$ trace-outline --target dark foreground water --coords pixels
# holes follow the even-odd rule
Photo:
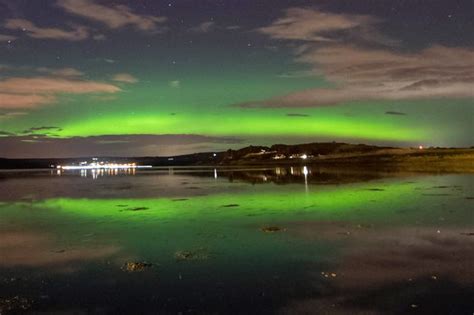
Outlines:
[[[58,174],[54,171],[0,172],[0,313],[63,314],[260,314],[267,313],[314,314],[474,314],[474,175],[431,175],[359,173],[294,167],[253,170],[176,169],[129,172],[69,172]]]

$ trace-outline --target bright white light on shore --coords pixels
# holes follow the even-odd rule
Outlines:
[[[303,159],[307,159],[308,156],[306,154],[302,154],[304,155],[301,155],[302,160]]]
[[[124,164],[108,163],[102,164],[92,163],[88,165],[77,165],[79,166],[73,165],[60,166],[56,167],[59,169],[66,170],[99,170],[110,169],[114,170],[123,169],[129,169],[146,168],[150,168],[153,166],[149,165],[136,165],[135,163],[129,164]]]
[[[308,176],[309,172],[307,166],[304,166],[302,170],[302,171],[304,175],[305,187],[305,191],[308,192]]]
[[[305,165],[303,168],[303,174],[306,176],[309,174],[308,169]]]
[[[420,150],[424,149],[424,148],[421,144],[419,147]]]

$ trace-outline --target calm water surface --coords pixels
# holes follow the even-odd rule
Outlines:
[[[63,314],[227,314],[231,313],[348,314],[472,314],[474,310],[474,175],[447,175],[386,174],[323,170],[299,166],[290,168],[246,169],[161,169],[132,172],[70,172],[42,171],[0,172],[0,313]],[[126,270],[129,262],[147,263],[136,271]]]

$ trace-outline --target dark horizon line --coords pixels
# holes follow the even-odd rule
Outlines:
[[[104,158],[140,159],[147,158],[171,158],[184,157],[196,155],[217,154],[223,154],[230,150],[237,151],[252,147],[260,147],[269,148],[280,145],[292,147],[316,144],[342,144],[358,146],[359,145],[383,149],[405,149],[418,148],[415,146],[406,147],[400,146],[388,146],[359,143],[340,142],[334,141],[330,141],[328,142],[312,142],[293,144],[276,143],[269,146],[265,145],[250,145],[235,149],[229,149],[222,151],[212,151],[196,152],[187,154],[171,155],[147,155],[143,156],[113,155],[94,155],[80,156],[58,157],[4,157],[0,156],[0,160],[48,160],[71,159],[81,159]],[[424,147],[424,149],[473,149],[474,145],[470,146],[462,147],[448,147],[434,146]]]

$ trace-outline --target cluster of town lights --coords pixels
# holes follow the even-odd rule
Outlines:
[[[97,163],[85,164],[81,163],[80,165],[64,165],[66,166],[59,165],[58,164],[57,169],[66,170],[86,170],[91,169],[89,170],[106,169],[129,169],[146,168],[150,168],[153,166],[149,165],[136,165],[136,163],[119,164],[117,163]]]

